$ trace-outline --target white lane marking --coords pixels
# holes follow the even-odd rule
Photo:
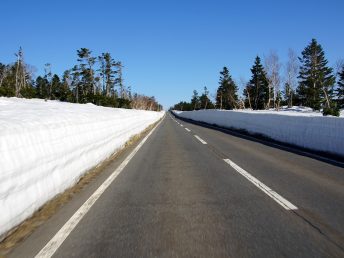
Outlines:
[[[253,176],[229,159],[225,159],[223,160],[227,163],[239,173],[242,175],[261,190],[269,196],[284,208],[287,210],[294,210],[298,209],[298,208],[280,195],[271,189],[263,183]]]
[[[193,136],[198,139],[202,144],[207,144],[207,142],[206,142],[198,136],[196,135]]]
[[[126,158],[120,165],[104,182],[74,214],[63,226],[55,235],[45,246],[35,257],[38,258],[44,257],[45,258],[50,257],[54,254],[64,241],[90,209],[93,205],[103,193],[122,171],[138,151],[141,148],[148,138],[160,124],[164,120],[162,119],[151,131],[136,147]]]
[[[184,129],[189,132],[191,131],[191,130],[187,128]]]
[[[180,124],[181,127],[183,127],[183,124]]]

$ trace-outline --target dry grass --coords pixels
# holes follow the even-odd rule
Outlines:
[[[144,130],[143,132],[130,138],[125,144],[124,147],[117,151],[107,159],[100,164],[90,170],[83,175],[79,180],[77,184],[72,187],[68,189],[63,193],[58,195],[51,200],[45,204],[30,217],[14,229],[10,231],[0,244],[0,258],[4,258],[6,254],[8,254],[15,245],[19,243],[25,239],[38,227],[42,224],[54,214],[77,193],[81,191],[84,187],[94,180],[104,169],[106,167],[113,161],[129,146],[135,143],[145,136],[159,121]]]

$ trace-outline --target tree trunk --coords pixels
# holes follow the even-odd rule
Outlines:
[[[249,104],[250,109],[252,109],[251,100],[250,95],[248,89],[247,91]]]
[[[330,108],[330,103],[327,92],[325,91],[324,87],[322,87],[323,93],[324,93],[327,105],[328,108]]]

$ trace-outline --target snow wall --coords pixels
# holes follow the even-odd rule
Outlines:
[[[47,101],[35,99],[31,100],[12,98],[0,98],[0,241],[7,232],[30,216],[45,203],[68,188],[74,185],[85,172],[94,167],[119,149],[133,136],[141,132],[150,125],[162,118],[165,112],[159,112],[119,109],[100,107],[90,104],[79,104],[63,103],[55,101]]]
[[[221,127],[247,130],[250,133],[254,133],[263,135],[278,141],[313,150],[332,153],[344,157],[344,117],[334,117],[312,116],[294,113],[293,115],[289,115],[277,112],[266,112],[264,113],[245,111],[213,110],[200,110],[198,111],[172,111],[179,117],[217,125]]]

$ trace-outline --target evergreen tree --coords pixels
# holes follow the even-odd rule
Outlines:
[[[0,87],[2,86],[4,79],[6,75],[6,65],[1,63],[0,61]]]
[[[15,96],[17,97],[21,97],[21,90],[26,87],[27,76],[25,63],[24,60],[24,55],[23,50],[20,46],[18,53],[14,54],[17,58],[17,60],[15,64]]]
[[[266,103],[268,103],[269,99],[269,84],[267,79],[266,74],[261,63],[261,60],[258,55],[255,60],[255,62],[252,68],[251,69],[252,75],[251,79],[247,85],[245,91],[244,89],[244,94],[246,98],[246,103],[250,103],[252,108],[252,109],[256,110],[261,109],[265,109],[266,107]]]
[[[192,111],[193,109],[192,105],[190,105],[192,104],[184,101],[182,101],[174,105],[171,109],[175,110],[186,111]]]
[[[121,62],[113,62],[113,66],[114,64],[117,68],[116,74],[117,72],[118,74],[118,78],[116,78],[116,83],[119,87],[119,94],[120,98],[125,98],[125,91],[126,91],[123,83],[123,79],[122,72],[123,66]],[[127,97],[130,99],[130,96]],[[129,93],[128,95],[130,95]]]
[[[229,73],[229,71],[227,67],[223,67],[223,69],[220,73],[220,77],[219,86],[217,90],[216,99],[216,106],[221,109],[232,109],[237,107],[237,103],[238,99],[237,92],[238,88],[232,79]]]
[[[209,94],[209,92],[206,86],[205,85],[204,90],[203,94],[200,97],[200,107],[201,109],[205,109],[210,108],[211,105],[212,107],[212,104],[208,96]]]
[[[46,63],[44,69],[45,72],[44,79],[46,79],[47,83],[47,96],[44,98],[51,99],[52,93],[52,78],[51,65],[50,63]]]
[[[137,97],[132,98],[132,94],[130,86],[126,87],[123,85],[122,70],[123,67],[121,63],[114,60],[109,53],[105,53],[98,58],[100,65],[99,73],[96,73],[94,69],[96,62],[96,58],[92,57],[90,49],[84,48],[77,50],[79,64],[68,70],[65,71],[61,81],[58,75],[52,75],[51,70],[51,66],[49,63],[45,65],[45,74],[37,77],[35,83],[31,80],[34,68],[24,63],[23,52],[21,47],[16,55],[17,59],[15,63],[8,65],[0,63],[0,96],[6,96],[11,97],[16,96],[28,98],[36,97],[46,99],[54,99],[62,101],[81,103],[91,102],[98,105],[113,107],[145,109],[146,110],[161,110],[162,106],[157,101],[154,96],[149,97],[132,93]],[[116,98],[120,93],[123,98]],[[196,103],[196,107],[199,108],[199,103]],[[114,88],[118,84],[118,89]]]
[[[107,97],[114,96],[115,74],[118,72],[112,68],[117,66],[117,64],[111,56],[110,53],[103,53],[102,55],[104,59],[105,65],[105,71],[104,69],[105,77],[105,81],[106,95]]]
[[[99,77],[101,81],[102,89],[102,90],[103,95],[106,91],[106,79],[105,75],[106,69],[106,65],[104,55],[105,55],[103,52],[101,56],[98,56],[99,68],[97,71],[99,72]]]
[[[72,90],[74,98],[74,102],[79,103],[80,103],[79,96],[82,95],[82,89],[81,85],[80,76],[79,68],[76,64],[72,69],[71,78],[71,82]]]
[[[62,84],[58,75],[54,74],[52,78],[51,85],[51,99],[56,100],[60,100],[62,87]]]
[[[36,79],[35,86],[36,84],[36,97],[39,98],[44,99],[48,99],[48,95],[49,83],[47,79],[40,76],[39,75]]]
[[[317,43],[316,39],[312,39],[311,43],[302,51],[302,57],[298,58],[301,64],[298,78],[300,79],[298,88],[297,89],[297,93],[302,105],[305,105],[317,110],[320,110],[321,106],[325,107],[330,108],[331,104],[331,97],[333,93],[333,86],[335,82],[335,78],[332,73],[333,69],[327,66],[328,62],[325,57],[324,52],[320,44]]]
[[[338,86],[336,90],[336,94],[339,108],[344,108],[344,66],[343,64],[341,71],[338,73],[339,77]]]
[[[2,68],[1,72],[0,85],[0,96],[12,97],[15,96],[15,78],[16,66],[14,65],[3,65]]]
[[[81,103],[94,102],[93,97],[95,93],[95,86],[94,71],[93,67],[96,61],[96,58],[91,56],[92,51],[86,48],[82,48],[79,50],[77,50],[78,60],[80,64],[79,65],[79,73],[81,77],[82,87],[81,96],[78,97]]]
[[[193,94],[191,101],[191,104],[193,108],[193,110],[195,110],[199,109],[200,101],[199,96],[197,90],[195,90],[194,89]]]
[[[63,74],[61,86],[60,93],[60,101],[65,101],[72,102],[72,96],[70,88],[71,82],[71,71],[69,70],[65,70]]]

